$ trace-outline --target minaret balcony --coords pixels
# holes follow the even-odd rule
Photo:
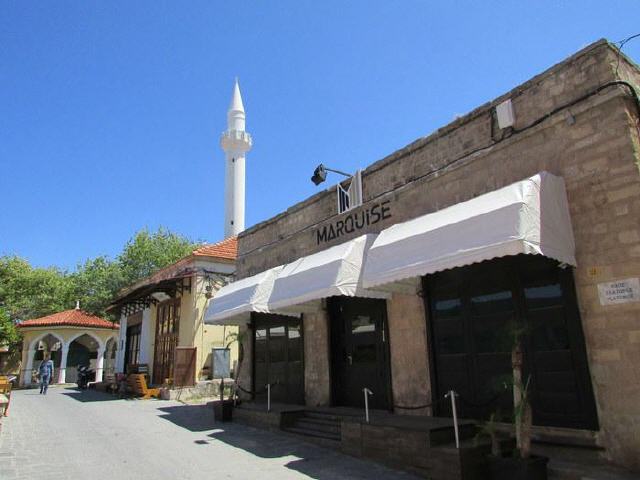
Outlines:
[[[233,130],[229,130],[222,133],[221,140],[221,146],[224,151],[240,151],[245,152],[251,149],[252,145],[252,138],[250,134],[244,131]]]

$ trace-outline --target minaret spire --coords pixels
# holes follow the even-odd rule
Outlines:
[[[245,156],[252,146],[252,138],[245,130],[245,113],[238,80],[236,76],[231,101],[227,115],[227,129],[221,136],[221,146],[226,156],[225,179],[225,221],[224,234],[225,238],[236,235],[244,229],[245,203]]]

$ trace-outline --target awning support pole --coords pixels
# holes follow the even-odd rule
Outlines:
[[[370,395],[374,395],[372,391],[365,387],[366,388],[363,388],[365,407],[365,419],[368,424],[369,422],[369,413],[368,396]]]
[[[267,412],[270,412],[271,410],[271,385],[269,384],[266,385],[267,391]]]
[[[456,447],[458,449],[460,448],[458,424],[457,413],[455,397],[458,395],[452,390],[445,395],[445,397],[450,397],[451,399],[452,412],[454,425],[454,431],[455,435]]]

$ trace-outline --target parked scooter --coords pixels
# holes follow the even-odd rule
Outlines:
[[[95,371],[84,365],[79,365],[77,368],[77,384],[80,389],[87,389],[89,382],[95,380]]]

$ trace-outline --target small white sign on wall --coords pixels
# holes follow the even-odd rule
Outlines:
[[[611,282],[598,284],[599,297],[601,305],[609,305],[636,302],[640,301],[640,278],[630,278]]]

